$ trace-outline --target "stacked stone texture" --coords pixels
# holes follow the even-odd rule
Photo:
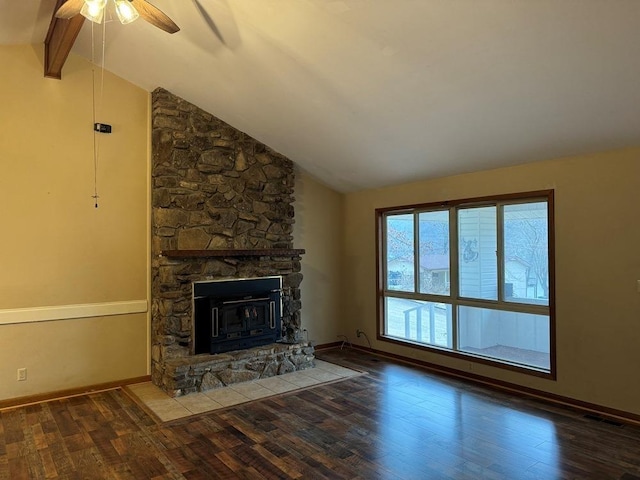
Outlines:
[[[152,372],[153,382],[173,395],[180,395],[246,377],[257,378],[284,371],[312,366],[314,349],[301,343],[300,314],[300,284],[302,279],[300,257],[294,255],[276,256],[266,252],[264,256],[238,257],[173,258],[160,255],[167,250],[253,250],[292,249],[294,173],[292,162],[268,147],[197,107],[163,89],[152,92]],[[253,351],[254,358],[228,361],[225,365],[223,356],[191,355],[192,309],[192,285],[194,281],[272,276],[283,276],[283,340],[291,345],[285,348],[267,347]],[[263,371],[258,372],[255,365],[264,365]]]

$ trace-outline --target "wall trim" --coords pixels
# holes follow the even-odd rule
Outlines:
[[[0,400],[0,411],[55,400],[101,392],[111,390],[120,389],[125,386],[133,384],[148,382],[152,379],[149,374],[144,376],[136,377],[122,380],[104,383],[88,386],[69,389],[46,393],[8,399],[4,400]]]
[[[454,377],[493,389],[508,392],[522,397],[535,399],[547,403],[562,406],[588,414],[593,413],[606,418],[634,425],[640,426],[640,415],[630,412],[588,402],[504,381],[431,363],[426,361],[416,359],[354,344],[349,348],[387,358],[424,369],[445,376]]]
[[[110,316],[119,315],[141,313],[146,313],[148,309],[148,305],[147,300],[134,300],[130,301],[111,302],[84,304],[52,306],[12,309],[4,309],[0,310],[0,325],[27,323],[49,321]]]

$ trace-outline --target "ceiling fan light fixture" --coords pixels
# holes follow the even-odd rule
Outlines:
[[[108,0],[85,0],[84,4],[80,12],[84,17],[95,23],[101,23],[104,17],[104,13],[107,1]]]
[[[126,24],[130,23],[134,21],[139,17],[139,13],[133,5],[129,0],[115,0],[116,12],[119,19],[122,24]]]

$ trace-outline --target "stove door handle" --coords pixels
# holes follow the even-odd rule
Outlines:
[[[275,329],[276,325],[275,302],[270,300],[269,305],[269,315],[270,327],[271,329]]]
[[[218,309],[217,307],[213,307],[211,311],[211,336],[214,337],[218,337],[219,335],[219,328]]]

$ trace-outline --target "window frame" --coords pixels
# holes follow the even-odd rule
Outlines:
[[[554,380],[556,379],[555,266],[554,190],[540,190],[491,196],[380,208],[375,209],[376,233],[376,279],[377,339],[386,342],[515,371]],[[458,339],[459,323],[457,309],[464,306],[482,308],[518,313],[541,314],[549,316],[549,369],[538,368],[458,350]],[[505,264],[503,231],[504,227],[503,209],[499,206],[523,203],[534,203],[541,200],[547,203],[547,219],[548,285],[549,291],[548,306],[534,301],[523,303],[506,300],[504,276]],[[458,213],[461,209],[481,207],[484,206],[496,206],[497,263],[498,287],[496,300],[479,299],[460,296],[458,264],[459,255],[458,220]],[[385,303],[387,297],[417,300],[450,304],[453,312],[451,348],[428,344],[385,334]],[[420,248],[419,233],[415,227],[420,212],[443,210],[449,211],[449,223],[450,289],[448,295],[428,293],[419,293],[419,283],[420,271],[415,269],[419,262]],[[386,242],[386,218],[392,214],[414,214],[414,291],[410,292],[387,289]]]

